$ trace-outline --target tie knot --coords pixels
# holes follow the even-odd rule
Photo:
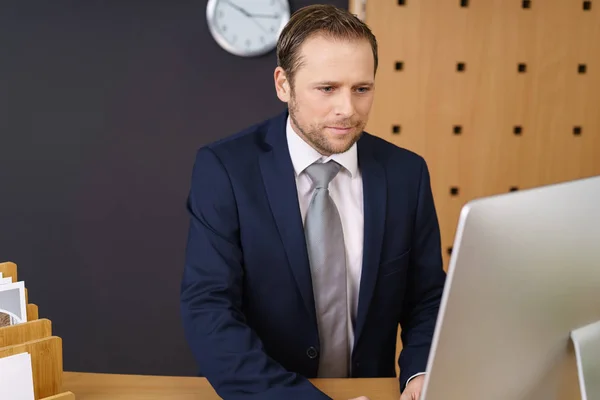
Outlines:
[[[330,182],[337,174],[341,170],[341,165],[334,161],[330,161],[325,163],[314,163],[307,167],[306,170],[307,173],[316,186],[316,188],[328,188]]]

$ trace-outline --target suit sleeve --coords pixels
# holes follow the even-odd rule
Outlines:
[[[205,376],[220,397],[226,399],[267,399],[298,398],[320,400],[330,398],[318,390],[306,378],[286,370],[266,354],[260,339],[246,323],[242,310],[243,282],[243,250],[240,244],[238,214],[235,197],[229,177],[223,165],[212,150],[205,148],[198,152],[193,169],[191,186],[187,206],[191,217],[181,288],[180,302],[185,335],[199,368],[200,375]]]
[[[400,317],[401,335],[403,346],[398,362],[401,371],[400,378],[401,391],[404,390],[407,380],[416,374],[425,372],[446,277],[441,254],[441,242],[439,225],[432,193],[428,168],[422,159],[414,230],[413,234],[409,278],[404,306]]]

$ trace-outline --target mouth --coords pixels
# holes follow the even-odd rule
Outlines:
[[[344,134],[349,132],[354,128],[352,127],[328,127],[326,128],[337,134]]]

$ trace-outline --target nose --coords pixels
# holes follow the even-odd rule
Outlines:
[[[339,95],[337,99],[336,110],[336,115],[340,117],[345,117],[347,118],[353,116],[355,112],[354,101],[353,97],[351,92],[342,91]]]

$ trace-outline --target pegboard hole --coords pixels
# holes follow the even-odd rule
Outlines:
[[[462,126],[458,125],[455,125],[453,128],[453,133],[456,135],[460,135],[462,132]]]
[[[461,0],[460,2],[460,6],[464,8],[464,7],[468,7],[468,0]]]
[[[398,0],[398,5],[400,6],[404,6],[406,4],[405,0]]]
[[[395,62],[395,70],[403,70],[404,64],[403,66],[403,62],[399,61]]]
[[[587,72],[587,68],[586,64],[579,64],[578,67],[578,73],[581,74],[585,74]]]
[[[518,136],[522,135],[522,127],[520,126],[515,126],[513,129],[514,134]]]
[[[517,186],[513,186],[509,188],[510,192],[514,192],[519,190],[519,188]]]
[[[518,66],[518,72],[523,73],[525,73],[527,70],[527,65],[524,63],[519,63]]]
[[[457,187],[451,187],[450,190],[450,194],[453,196],[457,196],[459,193],[459,188]]]
[[[401,129],[400,125],[393,125],[392,129],[392,133],[395,134],[399,134],[401,130]]]
[[[591,10],[591,1],[584,1],[583,4],[583,10],[587,11]]]
[[[582,133],[582,128],[579,126],[575,126],[573,129],[573,134],[576,136],[580,136]]]
[[[461,62],[460,62],[458,63],[457,64],[457,71],[462,72],[464,72],[466,68],[466,67],[465,63]]]
[[[522,3],[522,8],[525,9],[530,9],[531,7],[531,1],[529,0],[523,0]]]
[[[447,253],[448,255],[452,255],[453,249],[453,247],[448,247],[447,249]]]

